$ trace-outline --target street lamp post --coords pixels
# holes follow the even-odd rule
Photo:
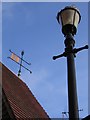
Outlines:
[[[53,60],[54,60],[61,57],[67,57],[67,70],[68,74],[67,72],[68,78],[68,98],[69,116],[69,120],[72,120],[73,117],[73,120],[79,120],[78,104],[77,94],[76,81],[75,65],[74,60],[75,54],[80,51],[84,49],[88,49],[88,45],[85,46],[80,48],[74,48],[75,44],[75,42],[74,38],[73,38],[77,31],[77,27],[81,19],[81,16],[79,11],[76,7],[72,6],[68,6],[66,7],[62,10],[59,13],[58,11],[57,17],[58,23],[62,25],[62,33],[63,33],[65,37],[65,42],[64,40],[65,46],[65,52],[64,52],[61,54],[57,56],[53,56]]]

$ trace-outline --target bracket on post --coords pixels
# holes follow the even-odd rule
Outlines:
[[[65,57],[69,54],[67,53],[73,53],[75,58],[77,56],[75,54],[82,50],[87,49],[90,47],[87,45],[83,46],[85,47],[76,48],[69,50],[66,48],[65,47],[65,52],[62,53],[62,54],[55,56],[53,56],[53,60],[55,60],[61,57]]]

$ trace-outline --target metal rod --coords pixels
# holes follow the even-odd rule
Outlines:
[[[56,60],[58,58],[66,56],[65,55],[65,51],[64,53],[56,56],[53,56],[53,60]]]
[[[20,67],[18,72],[18,76],[20,76],[22,63],[24,52],[23,50],[21,53],[21,57],[20,61],[21,59],[20,63]]]
[[[28,62],[23,59],[16,54],[10,50],[8,50],[19,58],[23,60],[21,61],[23,61],[29,65],[30,65],[32,64]]]
[[[69,55],[68,53],[67,60],[67,67],[68,75],[67,73],[68,77],[68,97],[69,111],[69,120],[72,120],[72,118],[76,120],[79,120],[78,105],[77,95],[76,82],[76,78],[75,67],[74,60],[74,56],[71,52]]]
[[[33,72],[28,69],[29,68],[24,67],[26,66],[20,65],[27,70],[31,73]],[[18,64],[19,65],[21,64],[17,62],[16,61],[9,57],[6,57],[12,60]]]
[[[83,46],[85,47],[81,47],[76,49],[76,48],[71,51],[74,53],[76,53],[85,49],[88,49],[90,47],[87,45]]]
[[[74,46],[75,42],[72,35],[71,34],[67,34],[69,35],[66,37],[65,43],[67,55],[67,71],[68,85],[68,98],[69,112],[69,120],[76,119],[74,120],[79,120],[78,103],[77,96],[76,79],[75,64],[74,61],[74,54],[71,52],[69,51],[72,51]]]
[[[24,67],[26,66],[20,65],[27,70],[31,73],[33,72],[28,69],[29,68]]]

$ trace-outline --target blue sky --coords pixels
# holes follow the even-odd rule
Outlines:
[[[88,93],[88,111],[90,115],[90,106],[89,102],[90,98],[90,94]],[[88,92],[90,90],[89,84],[90,86],[90,79],[89,81],[90,75],[89,73],[88,76]],[[90,70],[90,62],[88,62],[88,74]],[[90,50],[89,48],[88,55],[88,61],[90,61],[90,55],[89,57]],[[90,10],[90,3],[89,1],[88,10],[89,12]],[[88,16],[88,21],[90,21],[90,13]],[[88,40],[88,44],[90,45],[90,40]],[[88,33],[89,33],[90,28],[88,28]],[[90,34],[88,34],[88,37],[89,39],[90,35]]]
[[[0,1],[7,2],[89,2],[89,0],[2,0]]]
[[[58,23],[56,19],[57,12],[63,8],[68,5],[75,5],[80,11],[82,18],[80,23],[78,27],[78,31],[76,36],[75,37],[76,43],[76,47],[80,47],[84,45],[88,44],[88,3],[70,2],[52,2],[46,3],[48,2],[41,2],[43,3],[37,2],[33,3],[31,2],[27,3],[23,2],[14,2],[10,3],[8,2],[6,3],[2,3],[2,37],[2,41],[3,63],[12,71],[17,75],[18,69],[19,71],[19,67],[16,63],[6,58],[10,55],[9,48],[17,54],[20,55],[21,50],[25,50],[24,59],[32,63],[30,67],[33,73],[29,74],[26,70],[22,69],[21,79],[26,83],[32,92],[39,102],[43,107],[50,117],[55,118],[61,118],[62,116],[62,112],[64,111],[68,111],[67,88],[67,62],[66,58],[62,58],[55,61],[52,60],[53,55],[61,54],[64,50],[64,39],[65,39],[61,31],[61,27]],[[80,112],[80,117],[84,117],[88,115],[88,52],[89,51],[85,50],[79,53],[78,53],[76,59],[75,57],[76,69],[77,85],[78,95],[78,99],[79,109],[84,109],[82,110],[84,111]]]

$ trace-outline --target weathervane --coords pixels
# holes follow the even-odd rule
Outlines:
[[[24,62],[29,65],[30,65],[32,64],[28,62],[23,59],[24,51],[21,52],[21,57],[20,57],[16,54],[10,50],[9,51],[11,52],[11,56],[9,57],[8,58],[12,60],[18,64],[20,65],[19,71],[18,72],[18,76],[22,75],[21,74],[21,67],[23,67],[25,69],[30,72],[31,75],[32,71],[30,70],[21,63]]]

